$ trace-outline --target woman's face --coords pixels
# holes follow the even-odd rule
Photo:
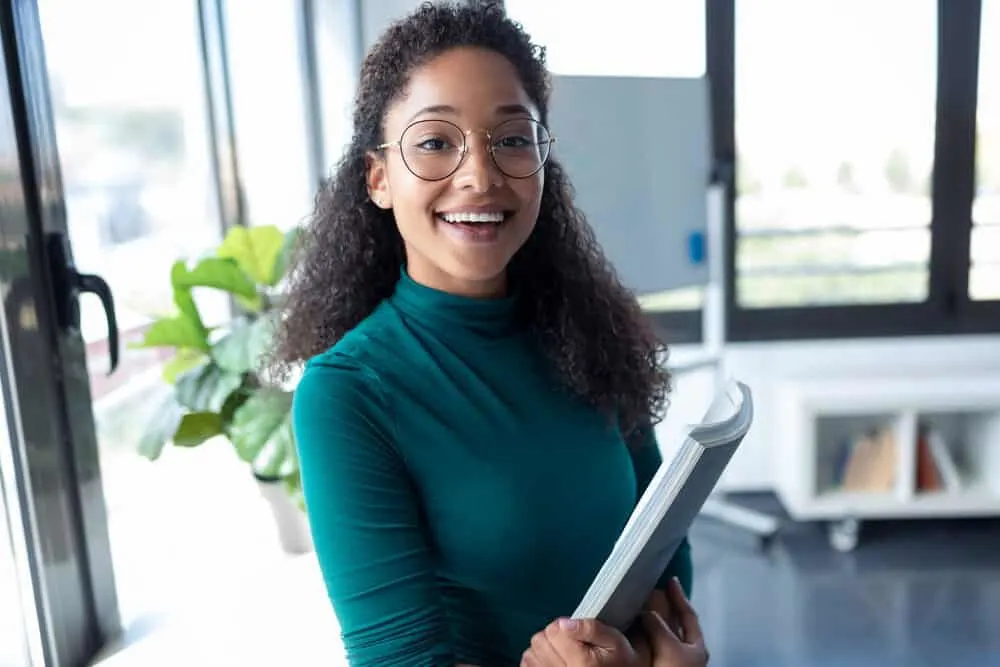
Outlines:
[[[505,171],[519,173],[516,159],[525,160],[522,136],[539,112],[526,93],[513,66],[505,57],[488,50],[464,47],[446,51],[412,73],[405,93],[388,109],[384,123],[386,142],[403,141],[371,156],[368,172],[368,187],[377,206],[392,210],[405,245],[408,273],[417,282],[449,292],[471,296],[491,296],[505,293],[507,263],[531,234],[538,216],[544,177],[542,168],[526,178],[512,178],[499,169],[489,151],[491,142],[485,134],[503,124],[492,140],[505,167]],[[466,133],[467,151],[458,168],[447,177],[441,178],[459,158],[462,132]],[[427,180],[414,174],[407,164],[423,175],[440,180]],[[515,160],[514,169],[503,160]]]

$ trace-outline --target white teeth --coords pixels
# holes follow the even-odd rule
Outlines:
[[[498,223],[503,222],[505,215],[501,212],[458,212],[456,213],[447,213],[441,214],[442,219],[450,223],[483,223],[487,222]]]

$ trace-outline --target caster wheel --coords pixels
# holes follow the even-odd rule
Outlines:
[[[844,553],[853,551],[858,546],[861,525],[859,520],[855,519],[845,519],[830,523],[828,534],[830,545],[838,552]]]

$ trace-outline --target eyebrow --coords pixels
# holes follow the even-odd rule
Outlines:
[[[423,108],[411,116],[407,122],[412,122],[421,116],[429,114],[442,113],[455,115],[459,113],[457,109],[450,105],[433,105]],[[499,115],[526,115],[533,118],[532,112],[524,104],[506,104],[497,107],[496,112]]]

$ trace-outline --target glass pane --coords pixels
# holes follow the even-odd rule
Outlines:
[[[969,297],[976,300],[1000,299],[1000,0],[983,0],[982,7],[977,120],[976,167],[977,185],[973,208],[973,229],[971,241],[971,263],[969,285]]]
[[[579,75],[699,77],[705,74],[705,0],[681,0],[653,2],[646,0],[620,0],[612,6],[598,3],[588,4],[573,0],[506,0],[504,4],[510,17],[522,23],[534,41],[546,47],[549,67],[556,74]],[[594,34],[600,36],[600,48],[595,48]]]
[[[358,73],[353,45],[357,37],[354,30],[357,19],[356,11],[359,6],[354,3],[330,2],[305,3],[311,11],[310,19],[314,37],[314,57],[317,64],[318,93],[323,137],[323,177],[330,175],[350,143],[353,133],[352,108]]]
[[[29,664],[23,613],[21,602],[21,593],[11,537],[11,529],[8,519],[3,490],[3,478],[0,476],[0,666]],[[6,434],[0,434],[0,447],[9,444],[4,442]]]
[[[970,276],[969,290],[970,298],[977,300],[1000,300],[1000,262],[973,264]]]
[[[296,19],[296,2],[256,2],[252,8],[245,2],[225,2],[226,35],[229,58],[238,156],[250,225],[275,225],[284,230],[298,225],[311,211],[316,184],[310,172],[304,89]]]
[[[736,210],[737,302],[744,308],[922,301],[927,298],[931,208],[930,186],[933,154],[936,83],[936,4],[935,0],[835,1],[776,0],[736,3],[735,108],[738,177]]]
[[[172,262],[213,252],[222,235],[209,152],[208,122],[195,2],[161,2],[154,0],[41,0],[40,8],[54,101],[54,114],[65,187],[69,231],[80,270],[101,273],[111,285],[119,311],[119,323],[126,343],[141,340],[154,317],[175,312],[170,279]],[[137,453],[141,436],[154,419],[163,393],[172,389],[161,380],[169,352],[123,346],[121,369],[107,378],[105,318],[93,299],[83,298],[83,319],[120,608],[125,623],[195,599],[244,566],[253,567],[279,551],[267,508],[247,470],[226,442],[212,441],[194,449],[169,448],[153,463]],[[222,292],[207,291],[194,294],[207,325],[223,324],[230,316],[229,300]]]
[[[15,666],[30,667],[35,664],[29,644],[29,638],[34,644],[35,658],[40,659],[41,637],[37,620],[37,611],[29,575],[26,569],[26,541],[22,532],[23,520],[17,499],[21,484],[14,477],[14,450],[8,418],[8,407],[5,399],[0,405],[0,667]],[[8,395],[10,388],[4,377],[0,382],[4,396]],[[11,369],[0,358],[0,368],[5,373]]]
[[[670,312],[675,311],[698,310],[702,309],[704,298],[704,287],[694,286],[639,296],[639,302],[643,309],[650,312]]]

